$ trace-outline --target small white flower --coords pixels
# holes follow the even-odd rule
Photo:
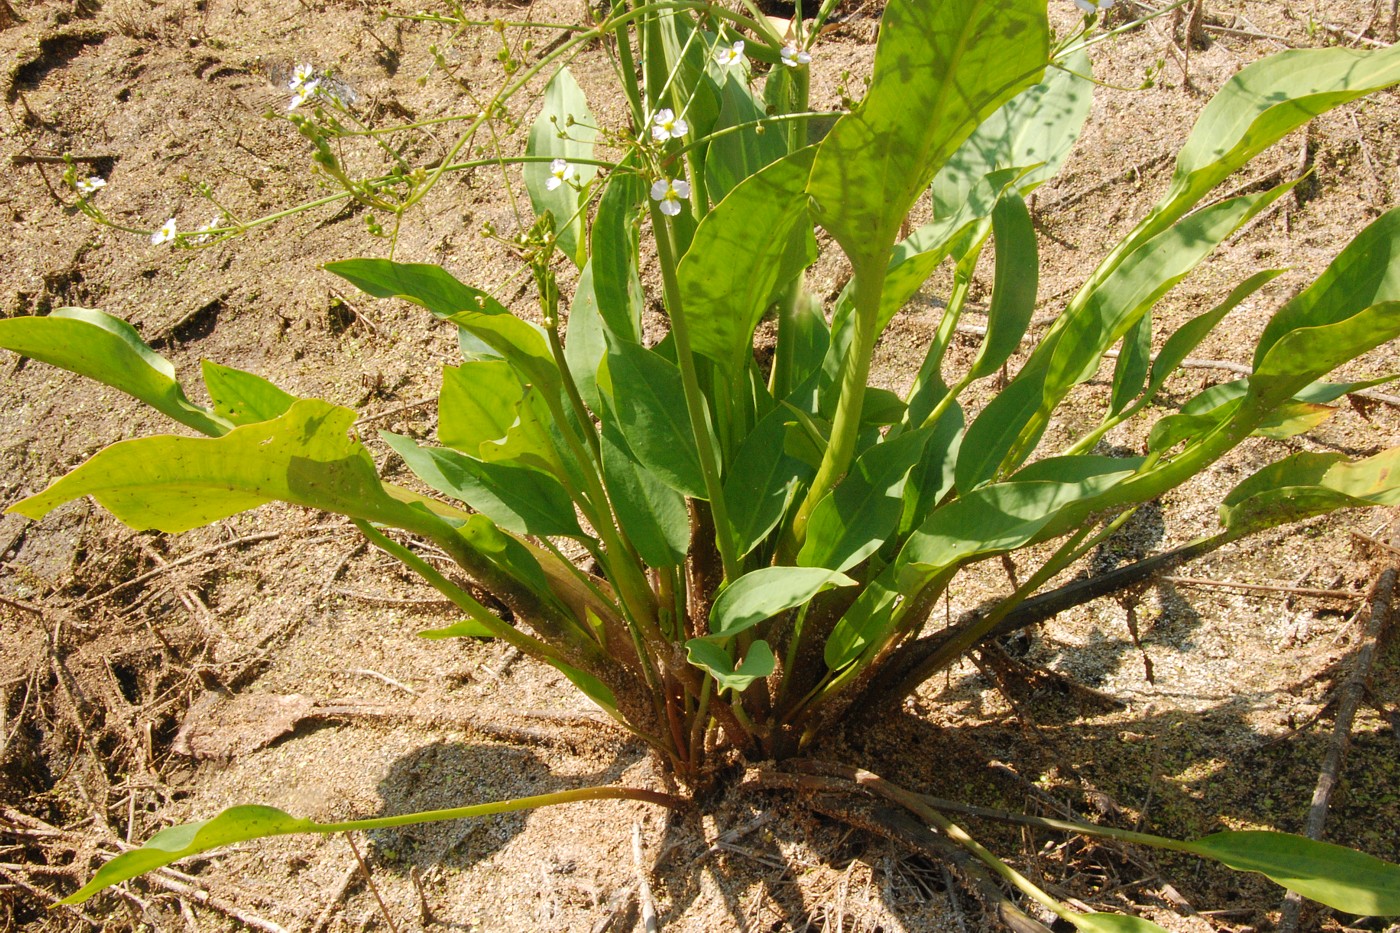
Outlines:
[[[655,179],[650,191],[652,199],[658,201],[661,212],[668,216],[677,216],[681,211],[681,201],[689,197],[691,192],[691,185],[683,179],[672,180],[666,177]]]
[[[657,112],[653,119],[652,134],[655,141],[664,142],[669,139],[680,139],[688,132],[688,123],[683,119],[677,118],[672,110],[668,108]]]
[[[1084,12],[1088,14],[1091,14],[1108,11],[1114,4],[1116,0],[1074,0],[1075,5]]]
[[[798,49],[790,45],[786,45],[780,51],[780,61],[786,66],[795,68],[800,66],[809,64],[811,61],[811,55],[806,51]]]
[[[550,164],[550,175],[545,184],[546,190],[552,191],[573,180],[575,172],[574,167],[562,158],[555,158]]]
[[[716,63],[723,67],[741,63],[744,59],[745,41],[737,40],[730,46],[717,45],[714,56]]]
[[[107,182],[102,178],[93,176],[77,182],[76,187],[79,193],[85,197],[93,194],[98,190],[106,186]]]
[[[299,91],[302,86],[311,81],[315,74],[313,66],[309,64],[303,64],[297,66],[289,83],[289,90],[295,92]]]
[[[292,100],[288,107],[289,111],[295,110],[309,99],[317,95],[319,87],[319,80],[310,80],[300,85],[296,90]]]
[[[209,233],[223,224],[223,214],[217,214],[197,231],[197,235],[193,237],[193,242],[198,243],[202,243],[211,239],[213,234]]]
[[[165,222],[157,231],[152,234],[150,240],[153,245],[161,245],[173,241],[176,236],[176,220],[172,217]]]

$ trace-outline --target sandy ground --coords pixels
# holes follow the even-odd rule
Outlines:
[[[46,909],[121,845],[238,802],[262,802],[321,820],[398,813],[606,782],[666,786],[644,749],[602,722],[558,675],[491,644],[424,642],[413,634],[451,618],[434,594],[358,543],[352,529],[332,517],[272,506],[179,537],[131,533],[95,507],[76,502],[39,523],[0,517],[0,929],[220,930],[416,929],[629,931],[640,922],[633,828],[663,930],[982,931],[993,924],[940,863],[818,813],[789,794],[737,786],[683,815],[635,803],[604,802],[360,836],[372,888],[345,839],[294,837],[236,846],[70,911]],[[206,250],[174,251],[89,221],[58,182],[63,167],[30,158],[71,152],[108,181],[99,202],[113,220],[148,231],[173,216],[189,230],[215,212],[198,187],[244,219],[322,196],[304,143],[284,118],[284,77],[296,62],[335,72],[368,120],[380,125],[462,112],[500,79],[492,33],[453,40],[438,26],[380,17],[414,10],[408,3],[304,0],[13,0],[0,7],[0,78],[5,104],[0,313],[12,317],[76,303],[126,317],[194,383],[200,358],[261,372],[293,392],[358,407],[384,429],[430,432],[438,366],[454,357],[454,338],[414,308],[358,297],[317,266],[332,259],[387,253],[360,212],[322,207]],[[1391,535],[1387,514],[1338,515],[1225,550],[1179,573],[1207,584],[1163,581],[1132,599],[1104,599],[1064,614],[1015,647],[1024,666],[994,676],[971,665],[928,685],[887,725],[820,750],[929,793],[1049,814],[1075,813],[1178,836],[1246,826],[1300,830],[1332,728],[1331,704],[1364,630],[1353,615],[1390,553],[1366,539]],[[1242,65],[1285,47],[1394,40],[1393,11],[1351,1],[1310,8],[1251,0],[1207,4],[1196,43],[1166,19],[1095,47],[1096,107],[1068,169],[1035,198],[1042,253],[1041,314],[1056,312],[1097,258],[1164,190],[1173,154],[1208,95]],[[1158,308],[1159,337],[1261,266],[1290,269],[1239,309],[1194,355],[1241,364],[1269,313],[1318,274],[1344,242],[1400,198],[1400,97],[1392,91],[1323,116],[1226,184],[1241,187],[1313,170],[1295,198],[1225,246]],[[976,825],[987,843],[1055,891],[1103,909],[1135,911],[1176,932],[1270,930],[1281,894],[1265,882],[1150,852]],[[168,430],[162,419],[119,394],[9,354],[0,360],[0,498],[10,504],[114,441]],[[1396,407],[1355,403],[1301,439],[1253,442],[1146,513],[1102,566],[1180,544],[1214,527],[1218,497],[1254,467],[1290,449],[1337,450],[1357,457],[1400,443]],[[401,227],[396,259],[438,262],[528,314],[527,278],[479,230],[517,223],[497,172],[482,170],[446,181]],[[1400,861],[1400,652],[1380,651],[1327,829],[1328,837]],[[852,7],[849,23],[829,36],[814,65],[815,103],[832,107],[868,66],[878,10]],[[897,389],[923,355],[948,281],[938,275],[881,342],[876,372]],[[601,121],[620,119],[596,53],[573,66]],[[999,567],[961,582],[947,610],[955,614],[1008,585]],[[578,5],[547,1],[479,9],[483,17],[574,19]],[[1208,365],[1168,384],[1162,412],[1231,372]],[[1347,375],[1400,371],[1393,345],[1354,365]],[[1309,910],[1303,930],[1385,929]],[[449,129],[413,140],[411,156],[429,162],[452,140]],[[830,261],[812,274],[818,292],[838,285],[842,264]],[[1076,398],[1086,413],[1102,402],[1105,383],[1090,383]],[[1229,588],[1227,582],[1339,592],[1331,595]],[[1124,704],[1113,708],[1063,684],[1085,685]],[[375,164],[373,150],[346,150],[352,164]],[[1143,433],[1123,430],[1110,443],[1136,447]],[[431,43],[443,45],[447,72],[433,66]]]

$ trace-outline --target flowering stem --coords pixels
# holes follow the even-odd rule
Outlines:
[[[697,376],[676,273],[676,259],[671,228],[656,201],[649,204],[661,268],[667,310],[671,319],[678,366],[681,372],[684,393],[715,529],[715,542],[720,554],[726,582],[731,582],[740,575],[742,568],[735,550],[733,533],[722,489],[719,467],[710,437],[709,416]]]
[[[817,473],[793,521],[792,544],[799,550],[804,540],[806,525],[814,508],[847,471],[853,458],[878,323],[878,314],[887,268],[888,249],[861,268],[857,268],[854,277],[854,337],[842,370],[840,395],[830,434],[829,443]]]

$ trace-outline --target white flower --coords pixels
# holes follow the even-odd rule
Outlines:
[[[716,63],[722,67],[726,67],[740,63],[744,60],[745,41],[737,39],[730,47],[716,45],[714,56]]]
[[[213,234],[209,233],[219,227],[223,222],[223,214],[216,214],[213,218],[197,231],[197,235],[193,237],[193,242],[198,243],[202,243],[211,239]]]
[[[297,66],[289,83],[289,90],[296,92],[300,90],[302,86],[311,81],[315,73],[313,67],[309,64],[303,64]]]
[[[310,80],[300,85],[296,90],[288,107],[289,112],[294,110],[309,99],[315,96],[318,92],[319,84],[319,80]]]
[[[90,196],[98,190],[106,186],[106,181],[102,178],[93,176],[77,182],[76,187],[79,193],[84,196]]]
[[[1088,14],[1092,14],[1107,11],[1114,5],[1115,0],[1074,0],[1075,5],[1084,12]]]
[[[153,233],[150,239],[152,245],[161,245],[174,240],[176,236],[176,220],[172,217],[163,224],[160,229]]]
[[[545,184],[546,190],[552,191],[573,180],[574,176],[574,167],[562,158],[555,158],[550,164],[550,175]]]
[[[669,139],[680,139],[688,132],[688,123],[683,119],[677,118],[672,110],[668,108],[658,111],[654,116],[652,128],[652,134],[655,141],[664,142]]]
[[[800,50],[790,45],[786,45],[780,51],[780,61],[786,66],[795,68],[800,66],[809,64],[811,60],[810,54],[804,50]]]
[[[690,197],[691,185],[683,179],[673,180],[667,177],[662,177],[654,181],[650,191],[652,199],[658,201],[661,212],[668,216],[677,216],[681,211],[681,200]]]

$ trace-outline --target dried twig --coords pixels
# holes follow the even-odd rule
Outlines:
[[[346,898],[359,874],[359,868],[358,863],[352,863],[345,870],[327,902],[309,929],[307,933],[320,933],[328,927],[335,911]]]
[[[384,411],[370,414],[361,417],[353,424],[357,427],[377,421],[417,408],[437,402],[437,396],[429,397],[406,403]]]
[[[1180,585],[1241,590],[1246,592],[1279,593],[1326,598],[1353,600],[1362,598],[1364,594],[1349,590],[1313,588],[1281,585],[1251,584],[1172,575],[1159,577],[1161,581]]]
[[[1319,776],[1305,825],[1305,835],[1312,839],[1321,839],[1325,827],[1332,795],[1339,781],[1355,715],[1362,698],[1375,656],[1377,643],[1391,616],[1397,573],[1396,567],[1392,565],[1378,575],[1369,594],[1369,619],[1362,641],[1355,651],[1352,668],[1339,693],[1335,726]],[[1284,902],[1278,933],[1296,933],[1299,927],[1303,898],[1290,891]]]
[[[374,897],[391,933],[398,933],[397,927],[374,881],[366,863],[361,854],[353,838],[353,833],[347,831],[344,835],[353,853],[362,876]]]
[[[223,914],[253,929],[269,933],[288,933],[285,927],[272,921],[244,910],[231,902],[214,896],[202,888],[171,877],[161,872],[151,872],[144,877],[147,882]]]
[[[642,926],[645,933],[657,933],[658,929],[657,911],[650,888],[646,870],[643,860],[643,853],[640,823],[634,822],[632,829],[632,849],[634,865],[638,880],[638,894],[641,906]]]
[[[350,670],[349,673],[372,677],[403,691],[415,697],[421,696],[420,692],[402,682],[382,673],[370,669],[359,668]]]

